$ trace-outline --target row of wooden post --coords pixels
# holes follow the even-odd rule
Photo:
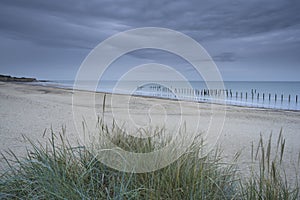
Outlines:
[[[256,95],[257,99],[260,99],[260,93],[257,93],[255,89],[254,93],[252,89],[251,95],[251,99],[254,99]],[[230,89],[228,93],[228,90],[224,90],[226,91],[226,96],[232,98],[233,96],[233,94],[231,90]],[[204,94],[204,97],[207,93],[209,95],[211,94],[208,89],[207,91],[209,92],[204,92],[206,91],[205,89],[203,93],[201,91],[201,95]],[[262,93],[262,98],[264,102],[265,99],[265,93]],[[291,102],[291,96],[289,93],[288,98],[288,102]],[[269,92],[268,96],[268,100],[271,101],[271,95]],[[284,99],[284,95],[282,93],[281,95],[281,101],[285,100]],[[296,103],[298,103],[298,95],[296,95],[295,98]],[[245,95],[245,99],[248,99],[248,94],[246,91]],[[243,92],[240,93],[240,98],[243,99]],[[277,101],[277,94],[274,95],[274,100]],[[239,94],[237,91],[235,97],[238,98]]]
[[[225,97],[230,97],[230,98],[234,97],[233,93],[231,89],[218,89],[220,90],[214,89],[215,90],[209,89],[202,89],[202,90],[186,88],[176,88],[172,90],[176,94],[193,94],[197,96],[207,96],[222,95],[222,94],[227,96]],[[260,95],[262,95],[263,102],[266,98],[266,97],[265,93],[258,93],[256,89],[252,89],[251,92],[251,99],[254,99],[255,97],[258,99],[260,99]],[[173,92],[169,88],[158,86],[150,88],[153,90],[165,92],[169,92],[167,93]],[[268,96],[268,100],[271,101],[271,96],[272,96],[269,92]],[[236,99],[237,98],[239,97],[239,93],[237,91],[235,94]],[[288,95],[288,102],[291,102],[291,95]],[[281,95],[281,101],[285,100],[284,99],[284,95],[282,93]],[[240,92],[240,97],[242,100],[243,98],[243,92]],[[298,103],[298,95],[296,95],[295,98],[296,103]],[[245,95],[245,99],[248,99],[248,94],[246,91]],[[277,94],[274,95],[274,100],[277,101]]]

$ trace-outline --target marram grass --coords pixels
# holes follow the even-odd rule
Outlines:
[[[290,199],[300,199],[299,188],[299,183],[298,178],[299,174],[299,160],[296,164],[294,174],[295,180],[292,184],[287,181],[286,172],[284,168],[283,158],[285,146],[285,140],[282,135],[282,129],[277,140],[277,144],[275,152],[272,152],[272,133],[269,139],[265,144],[261,136],[259,141],[258,146],[255,153],[252,144],[252,159],[258,160],[258,167],[251,170],[251,175],[243,186],[243,191],[245,195],[246,199],[256,199],[260,200],[267,199],[273,200]]]
[[[250,178],[239,178],[237,165],[223,163],[219,148],[207,153],[200,136],[179,159],[170,165],[157,171],[146,173],[131,173],[121,172],[110,168],[98,161],[94,155],[83,146],[71,146],[65,138],[65,128],[62,133],[56,134],[51,132],[48,144],[44,146],[31,142],[32,147],[24,158],[18,158],[11,150],[3,157],[8,166],[7,170],[1,173],[0,180],[0,199],[176,199],[295,199],[299,198],[299,189],[298,180],[293,184],[288,183],[282,164],[285,141],[280,133],[275,154],[272,158],[271,137],[267,144],[260,140],[257,150],[253,149],[253,160],[258,159],[257,166],[252,168]],[[114,128],[109,130],[102,125],[99,131],[105,134],[112,135],[111,140],[118,146],[127,150],[138,152],[147,152],[159,148],[158,144],[150,139],[142,140],[135,140],[118,129]],[[234,163],[238,158],[238,153]]]

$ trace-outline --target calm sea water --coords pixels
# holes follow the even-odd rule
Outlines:
[[[226,91],[220,91],[221,88],[209,88],[215,90],[208,94],[204,95],[204,90],[208,90],[205,82],[195,81],[190,82],[193,90],[186,89],[181,82],[165,82],[167,86],[171,86],[171,90],[169,90],[162,85],[149,82],[146,84],[136,81],[131,81],[123,82],[118,86],[116,81],[101,81],[97,87],[97,91],[110,93],[113,92],[127,94],[134,94],[148,96],[155,96],[161,98],[180,99],[184,99],[196,101],[215,102],[215,101],[220,93],[224,94],[226,98],[225,102],[226,104],[243,106],[291,110],[300,110],[300,82],[257,82],[235,81],[225,81],[224,84]],[[74,81],[54,81],[50,82],[38,83],[43,85],[66,88],[73,88]],[[296,102],[296,96],[298,96],[298,102]],[[134,88],[134,91],[131,89]]]

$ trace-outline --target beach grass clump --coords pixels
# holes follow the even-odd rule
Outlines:
[[[208,153],[204,153],[202,141],[196,142],[189,148],[185,154],[172,164],[162,169],[156,171],[145,173],[130,173],[118,171],[108,167],[97,160],[96,156],[83,146],[72,147],[65,138],[63,129],[62,133],[57,135],[52,132],[48,144],[44,147],[39,144],[31,143],[32,147],[27,153],[25,158],[20,159],[12,152],[5,156],[9,169],[1,175],[0,190],[2,198],[63,199],[188,199],[232,199],[237,193],[239,184],[235,175],[235,169],[233,165],[225,165],[220,162],[220,151],[216,150]],[[144,141],[138,140],[135,144],[132,137],[126,135],[122,132],[116,131],[111,139],[122,148],[138,152],[143,152],[158,148],[157,143],[148,138]]]
[[[277,166],[277,158],[280,164],[282,157],[278,156],[274,159],[270,159],[271,146],[265,147],[261,139],[259,147],[262,157],[257,153],[256,157],[260,159],[258,172],[253,170],[250,177],[243,179],[238,175],[237,165],[222,162],[221,149],[217,149],[207,152],[203,141],[200,135],[195,141],[179,159],[164,168],[149,173],[131,173],[119,171],[108,167],[98,160],[91,150],[79,145],[75,146],[71,145],[65,137],[65,128],[60,134],[51,133],[47,145],[31,142],[32,147],[27,152],[27,156],[19,159],[11,150],[7,155],[3,156],[7,163],[8,169],[0,175],[0,198],[7,199],[297,199],[299,192],[299,185],[289,186],[286,177],[282,176],[282,169]],[[105,130],[105,134],[111,133],[111,140],[121,148],[136,152],[146,152],[159,148],[159,143],[148,138],[135,140],[117,128],[109,129],[102,124],[100,131]],[[284,147],[275,154],[283,155]],[[280,139],[280,146],[284,145],[284,140]],[[235,164],[238,157],[238,153],[234,160]]]
[[[294,182],[288,182],[288,180],[283,159],[285,148],[286,143],[281,130],[277,140],[276,150],[272,152],[272,133],[269,139],[265,144],[261,135],[257,148],[255,152],[252,144],[252,159],[254,164],[251,168],[251,176],[247,180],[243,187],[244,187],[244,192],[246,199],[260,199],[258,200],[269,199],[277,200],[286,199],[299,199],[300,197],[299,183],[298,178],[299,174],[299,162],[298,160],[298,166],[295,165]],[[297,165],[297,163],[293,164]]]

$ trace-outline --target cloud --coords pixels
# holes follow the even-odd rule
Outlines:
[[[62,49],[58,52],[73,50],[85,52],[92,49],[103,40],[116,33],[133,28],[149,26],[170,28],[187,34],[204,46],[216,61],[222,63],[236,63],[242,60],[256,59],[257,54],[264,55],[268,53],[268,57],[277,57],[283,53],[291,55],[295,59],[300,53],[300,17],[298,13],[300,9],[300,0],[253,0],[249,1],[239,0],[227,0],[221,1],[217,0],[203,1],[194,0],[186,1],[163,0],[159,1],[105,0],[66,0],[62,1],[58,0],[45,1],[35,0],[2,0],[0,4],[0,42],[12,40],[10,48],[21,48],[31,52],[29,44],[43,48],[53,48],[51,56],[55,56],[55,49]],[[137,58],[146,59],[150,52],[134,54]],[[165,60],[165,55],[159,55],[161,60]],[[22,41],[16,46],[17,41]],[[70,65],[76,64],[70,61]],[[22,46],[23,42],[28,45]],[[1,51],[5,51],[3,46]]]
[[[298,1],[288,0],[269,0],[262,2],[258,0],[245,2],[240,0],[234,1],[219,1],[215,0],[207,2],[195,1],[175,1],[171,0],[163,1],[131,1],[127,0],[119,1],[85,1],[81,0],[73,1],[68,0],[63,2],[56,0],[48,1],[30,0],[24,1],[18,0],[16,1],[2,0],[0,9],[1,13],[0,24],[2,35],[29,40],[42,45],[69,46],[73,46],[76,48],[91,48],[98,42],[114,33],[131,28],[147,26],[155,26],[171,28],[189,34],[199,41],[211,40],[223,38],[235,38],[285,29],[300,24],[300,16],[298,12],[300,8]]]
[[[224,62],[234,62],[236,59],[236,55],[232,52],[225,52],[223,53],[222,53],[218,55],[213,56],[213,60],[215,61]]]

